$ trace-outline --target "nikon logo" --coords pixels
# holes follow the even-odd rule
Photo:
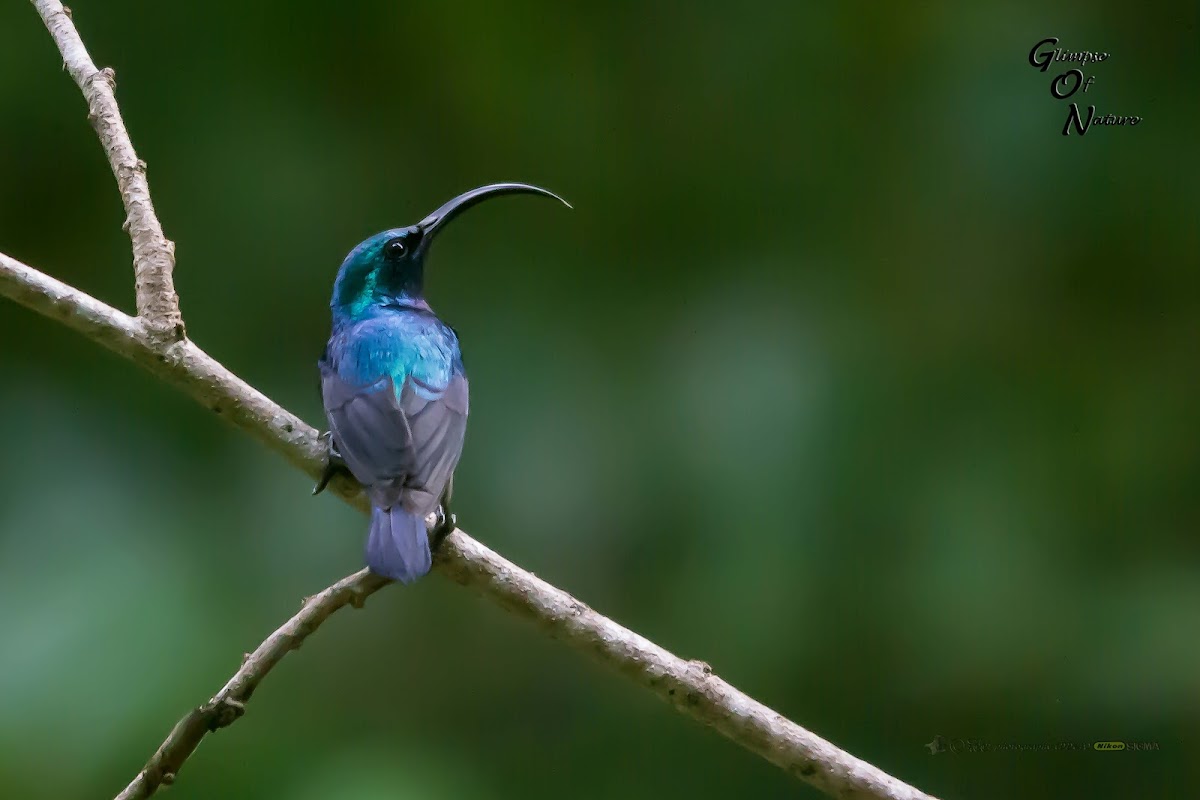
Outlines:
[[[1123,741],[1098,741],[1093,744],[1094,750],[1101,751],[1119,751],[1123,750],[1127,747]]]

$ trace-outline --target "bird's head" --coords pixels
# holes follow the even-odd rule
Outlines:
[[[424,260],[433,240],[445,227],[448,222],[462,212],[486,199],[506,194],[524,193],[541,195],[556,199],[570,207],[566,201],[545,189],[523,183],[500,183],[483,186],[466,192],[450,200],[415,225],[383,231],[363,241],[350,252],[342,264],[335,280],[331,304],[335,318],[350,319],[360,318],[376,306],[397,301],[423,305]]]

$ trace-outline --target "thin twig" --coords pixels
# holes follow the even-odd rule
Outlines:
[[[178,771],[207,734],[233,723],[244,713],[245,705],[260,681],[291,650],[298,649],[306,637],[334,612],[346,605],[361,607],[367,596],[388,582],[364,569],[338,582],[312,597],[306,598],[301,610],[271,635],[252,653],[246,655],[241,667],[219,692],[204,704],[194,709],[179,721],[143,769],[115,800],[142,800],[151,796],[159,786],[173,783]]]
[[[116,73],[110,68],[97,69],[73,23],[70,12],[57,0],[32,0],[62,55],[64,66],[83,93],[89,108],[89,120],[96,131],[116,179],[127,216],[125,226],[132,242],[137,310],[152,335],[181,340],[184,332],[178,299],[173,284],[174,244],[167,240],[154,210],[146,177],[146,164],[137,157],[115,98]]]

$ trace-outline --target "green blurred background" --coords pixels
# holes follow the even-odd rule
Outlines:
[[[518,197],[473,210],[439,243],[428,272],[431,302],[464,338],[474,410],[457,492],[463,527],[503,554],[684,657],[702,658],[738,687],[877,766],[944,798],[1186,797],[1200,750],[1200,437],[1196,4],[941,5],[629,3],[571,7],[556,3],[152,3],[77,1],[74,17],[98,64],[116,68],[120,100],[178,259],[176,281],[191,337],[238,374],[316,425],[321,420],[314,365],[328,330],[328,291],[343,254],[371,232],[413,222],[458,191],[494,180],[530,180],[564,194],[576,210]],[[6,301],[0,304],[0,407],[7,451],[0,463],[0,797],[109,798],[131,778],[183,711],[214,693],[253,647],[309,594],[360,566],[364,520],[205,409],[65,328]],[[205,742],[170,791],[171,798],[817,797],[814,792],[476,596],[435,577],[338,616],[262,685],[243,721]],[[133,304],[130,260],[117,194],[79,95],[31,6],[0,4],[0,249],[128,311]],[[1068,48],[1110,52],[1084,102],[1145,122],[1062,138],[1066,107],[1025,59],[1047,35]],[[992,742],[1156,741],[1157,753],[929,753],[934,735]]]

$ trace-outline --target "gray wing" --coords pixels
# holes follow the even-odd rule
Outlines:
[[[449,483],[462,452],[469,406],[468,381],[462,374],[453,377],[445,389],[436,394],[412,377],[407,379],[400,395],[400,404],[406,418],[414,452],[413,467],[406,483],[414,488],[423,489],[433,494],[435,503]]]
[[[383,491],[385,484],[393,488],[378,499],[386,506],[396,502],[395,488],[400,488],[406,506],[423,515],[433,510],[450,480],[462,451],[469,405],[468,385],[465,376],[455,376],[444,390],[439,391],[409,377],[397,397],[391,377],[386,377],[368,386],[354,386],[344,381],[331,369],[322,369],[322,396],[334,441],[349,469],[360,482]]]

